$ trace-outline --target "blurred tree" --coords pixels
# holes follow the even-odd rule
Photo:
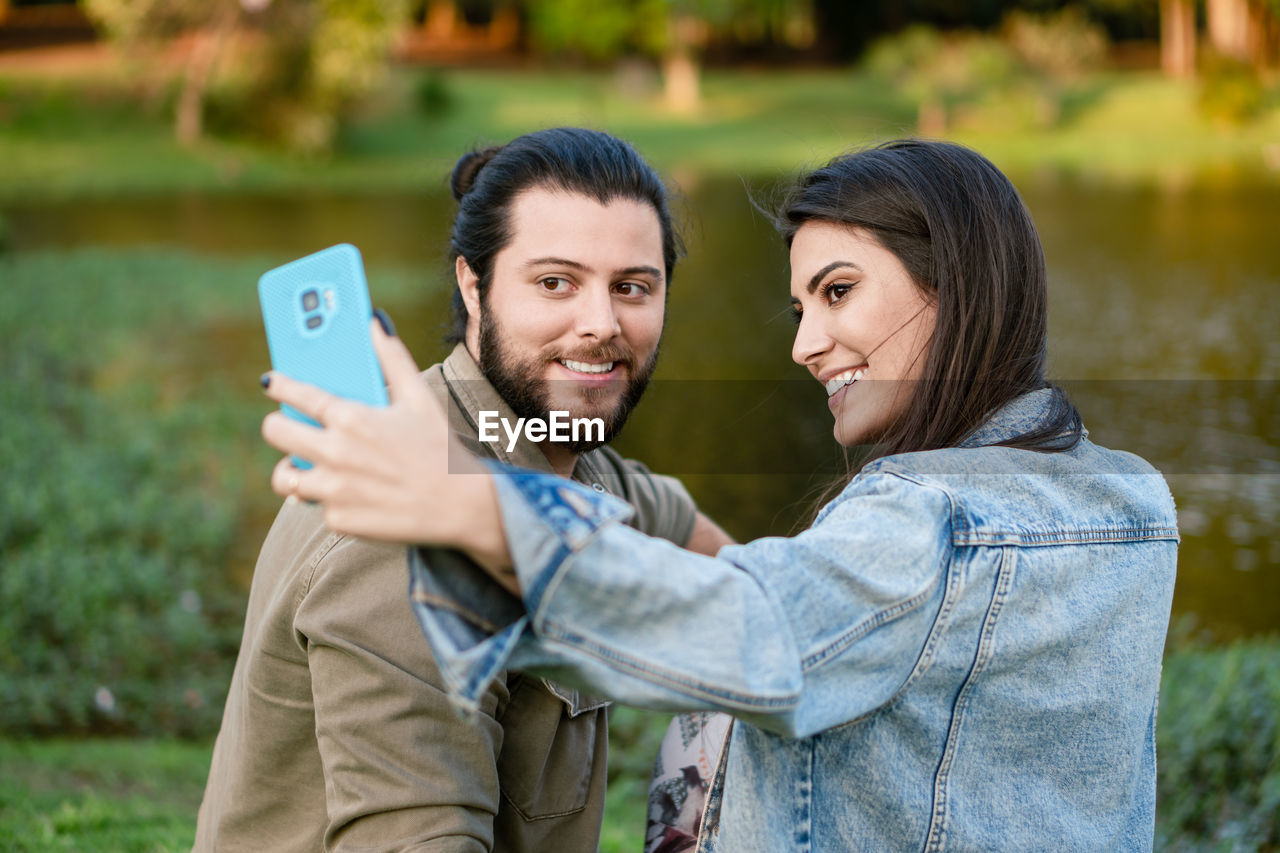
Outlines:
[[[915,25],[875,43],[866,54],[866,68],[918,105],[917,130],[925,136],[945,135],[952,122],[951,114],[960,107],[978,103],[994,92],[1032,97],[1035,123],[1050,127],[1058,122],[1065,92],[1100,67],[1107,54],[1108,43],[1104,30],[1076,7],[1066,7],[1056,12],[1037,14],[1017,10],[1006,15],[998,32],[963,30],[944,33],[927,25]]]
[[[1161,67],[1167,76],[1181,78],[1194,74],[1196,47],[1196,21],[1195,10],[1191,0],[1160,0],[1161,44]]]
[[[747,41],[771,38],[795,47],[807,47],[814,39],[813,0],[527,0],[534,39],[546,50],[575,53],[593,61],[608,60],[635,53],[657,58],[661,62],[665,99],[671,109],[683,112],[695,111],[700,103],[701,54],[716,34]]]
[[[1148,12],[1153,7],[1158,9],[1161,67],[1164,74],[1171,77],[1187,77],[1194,74],[1197,43],[1196,14],[1197,0],[1091,0],[1092,4],[1109,12],[1136,17]]]
[[[234,106],[223,111],[222,120],[229,129],[261,132],[303,152],[324,152],[332,145],[342,112],[358,97],[371,91],[383,78],[391,40],[409,18],[408,0],[135,0],[81,0],[90,16],[113,41],[129,52],[174,48],[184,58],[174,117],[175,136],[184,144],[194,144],[205,132],[207,99],[221,58],[231,49],[238,53],[235,71],[237,92],[228,99]]]
[[[1280,0],[1206,0],[1206,22],[1210,44],[1217,53],[1225,57],[1246,62],[1259,69],[1268,63],[1280,37],[1277,25],[1280,21]]]
[[[869,71],[883,79],[918,105],[917,130],[924,136],[941,136],[948,130],[950,109],[957,104],[977,97],[983,92],[1006,86],[1017,70],[1017,57],[1006,44],[994,36],[970,31],[945,35],[927,25],[914,25],[899,33],[876,42],[867,53],[865,63]]]
[[[1068,6],[1055,13],[1039,15],[1019,11],[1011,12],[1005,19],[1002,28],[1006,40],[1035,84],[1038,120],[1042,126],[1053,126],[1059,121],[1064,91],[1089,73],[1097,70],[1106,59],[1108,46],[1107,38],[1101,27],[1091,21],[1079,7]]]

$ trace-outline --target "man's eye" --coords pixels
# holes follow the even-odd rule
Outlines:
[[[569,282],[565,279],[557,277],[549,277],[539,280],[539,284],[545,291],[557,293],[568,291],[569,286]]]
[[[648,288],[640,284],[633,282],[623,282],[616,285],[615,288],[622,296],[639,296],[649,292]]]

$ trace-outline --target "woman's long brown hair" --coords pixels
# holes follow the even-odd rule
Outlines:
[[[859,469],[874,459],[895,454],[958,446],[1004,405],[1023,393],[1047,387],[1053,391],[1049,415],[1032,430],[998,444],[1042,452],[1061,452],[1075,447],[1082,435],[1080,415],[1063,390],[1047,382],[1047,275],[1042,247],[1028,211],[1010,181],[984,157],[960,145],[907,138],[843,156],[801,177],[786,195],[775,220],[788,246],[803,223],[816,220],[864,229],[900,260],[915,283],[937,308],[935,328],[922,373],[903,412],[860,461]]]

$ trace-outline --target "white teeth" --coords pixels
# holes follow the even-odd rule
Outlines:
[[[833,395],[847,385],[862,379],[864,375],[864,369],[846,371],[833,377],[824,384],[826,392],[829,397]]]
[[[615,362],[610,362],[599,364],[592,364],[564,359],[560,359],[560,363],[575,372],[593,374],[601,374],[609,372],[613,369]]]

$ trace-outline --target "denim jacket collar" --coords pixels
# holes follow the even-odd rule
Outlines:
[[[1049,388],[1042,388],[1022,394],[1004,405],[959,444],[960,447],[969,448],[999,444],[1036,429],[1048,417],[1053,398],[1053,391]],[[1082,426],[1081,437],[1086,439],[1088,432]]]

